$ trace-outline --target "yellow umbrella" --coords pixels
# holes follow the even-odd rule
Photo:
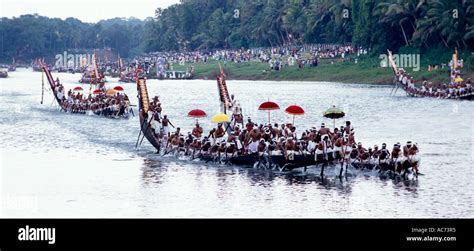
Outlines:
[[[455,80],[456,83],[462,82],[463,80],[461,77],[457,77]]]
[[[106,91],[106,95],[111,96],[115,95],[117,91],[113,89],[109,89]]]
[[[218,114],[214,115],[211,119],[211,122],[215,122],[219,123],[224,122],[228,122],[230,121],[230,117],[228,115],[224,114]]]

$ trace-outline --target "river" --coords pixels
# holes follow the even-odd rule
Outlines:
[[[226,217],[359,218],[474,218],[473,200],[474,122],[474,102],[406,97],[400,89],[395,96],[390,96],[392,86],[317,82],[227,81],[228,87],[242,105],[245,117],[251,116],[254,121],[266,122],[268,113],[256,110],[260,103],[269,100],[277,102],[282,110],[272,111],[272,121],[279,123],[293,120],[282,111],[287,106],[295,104],[302,106],[307,114],[294,118],[297,128],[319,127],[322,121],[332,126],[332,120],[322,118],[322,112],[333,105],[341,107],[348,116],[336,122],[340,127],[346,119],[352,121],[356,132],[356,139],[366,146],[385,143],[390,147],[397,142],[403,143],[410,140],[418,143],[422,160],[420,170],[424,175],[414,182],[398,182],[362,175],[340,180],[332,176],[321,178],[313,172],[278,172],[182,161],[154,154],[154,148],[145,140],[139,150],[134,149],[140,125],[136,116],[126,120],[117,120],[59,112],[50,91],[45,91],[41,106],[41,73],[20,68],[1,81],[0,108],[0,134],[1,144],[0,193],[1,197],[0,217],[106,218],[113,217],[141,218],[182,217],[216,218]],[[167,81],[149,80],[148,85],[150,96],[159,95],[164,111],[174,124],[186,131],[191,129],[195,121],[185,116],[190,109],[201,108],[211,115],[219,111],[218,96],[215,80]],[[54,78],[59,77],[67,89],[78,85],[79,74],[53,73]],[[137,104],[135,84],[120,84],[131,99],[133,104]],[[199,120],[206,131],[213,125],[207,118]],[[119,85],[117,79],[109,78],[108,86]]]

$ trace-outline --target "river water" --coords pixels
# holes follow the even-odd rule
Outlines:
[[[409,98],[399,91],[395,96],[390,96],[391,86],[313,82],[228,81],[228,88],[241,103],[245,116],[251,116],[255,122],[267,121],[267,113],[256,110],[260,103],[269,100],[279,103],[283,110],[288,105],[298,104],[305,109],[306,115],[294,118],[297,128],[307,128],[325,123],[332,125],[332,121],[322,117],[323,111],[333,105],[343,108],[348,116],[336,123],[340,126],[346,120],[351,120],[356,131],[356,140],[367,146],[386,142],[390,147],[395,143],[410,140],[418,143],[421,153],[421,171],[424,175],[414,182],[399,182],[361,175],[340,180],[330,175],[322,179],[312,171],[284,173],[182,161],[154,154],[154,148],[145,140],[139,150],[134,149],[140,125],[136,116],[127,120],[107,119],[91,116],[60,113],[50,91],[46,91],[41,105],[41,73],[20,69],[1,81],[0,108],[1,167],[0,172],[1,217],[128,217],[212,217],[293,217],[316,218],[412,218],[426,217],[443,218],[474,217],[473,201],[474,119],[474,102],[446,100]],[[185,130],[191,129],[195,121],[185,116],[190,109],[201,108],[211,115],[218,112],[218,96],[215,80],[167,81],[149,80],[148,85],[150,96],[159,95],[164,108],[173,123]],[[77,85],[79,74],[53,73],[54,78],[59,77],[68,89]],[[272,112],[272,122],[290,122],[292,118],[281,110]],[[122,84],[133,103],[137,104],[135,84]],[[199,120],[206,130],[212,126],[209,118]],[[118,80],[109,78],[108,86],[118,85]]]

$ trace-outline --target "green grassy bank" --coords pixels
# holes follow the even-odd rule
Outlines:
[[[358,58],[356,63],[354,57],[349,61],[333,61],[326,59],[320,60],[318,67],[306,67],[303,69],[299,69],[296,64],[293,66],[288,66],[279,71],[270,71],[267,63],[254,62],[234,63],[229,62],[225,65],[225,69],[228,79],[253,80],[278,80],[311,81],[327,81],[349,83],[391,84],[393,79],[393,73],[390,67],[380,67],[380,58],[376,57],[365,56]],[[449,68],[440,69],[429,72],[427,62],[422,60],[419,71],[414,71],[409,68],[405,69],[417,80],[427,80],[436,83],[446,83],[449,79]],[[189,64],[179,65],[173,65],[173,70],[186,70],[187,67],[194,66],[196,79],[214,79],[219,73],[219,62],[224,68],[224,63],[212,60],[206,63]],[[464,67],[462,70],[465,79],[469,77],[474,78],[474,67],[469,58],[464,63]],[[444,62],[449,62],[449,56]]]

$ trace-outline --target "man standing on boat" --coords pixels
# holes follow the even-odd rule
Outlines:
[[[170,137],[170,133],[169,126],[170,124],[173,128],[175,127],[168,118],[167,115],[164,115],[162,121],[161,119],[162,125],[162,127],[164,134],[168,135],[168,137]]]

